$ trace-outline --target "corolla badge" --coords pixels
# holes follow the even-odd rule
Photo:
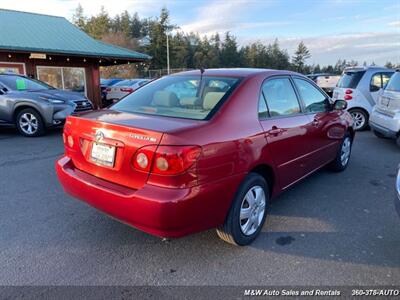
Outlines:
[[[136,139],[147,141],[154,142],[156,142],[157,139],[153,137],[143,136],[144,135],[132,134],[133,133],[129,134],[130,137]]]
[[[97,131],[95,135],[95,138],[96,142],[102,141],[101,140],[105,137],[103,132],[99,131]]]

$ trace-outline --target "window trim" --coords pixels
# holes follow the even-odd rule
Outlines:
[[[258,101],[257,110],[257,114],[259,121],[278,119],[293,117],[298,116],[305,115],[304,106],[304,105],[300,99],[296,89],[292,78],[290,74],[287,74],[283,75],[275,75],[265,78],[260,86]],[[285,79],[285,78],[289,79],[289,81],[295,93],[298,104],[299,104],[300,112],[298,113],[287,115],[272,116],[270,115],[270,111],[268,103],[263,92],[263,88],[264,84],[271,80],[278,79]],[[260,118],[258,109],[259,107],[260,96],[263,98],[268,110],[268,117],[262,118]]]
[[[303,109],[304,114],[307,115],[321,113],[326,113],[330,111],[331,111],[331,107],[332,103],[331,99],[324,90],[319,87],[316,83],[311,80],[307,78],[304,78],[300,76],[296,75],[291,75],[295,87],[296,93],[297,93],[299,98],[302,103]],[[318,90],[321,94],[325,96],[325,100],[327,105],[326,110],[322,112],[307,112],[305,103],[301,96],[300,92],[297,87],[294,80],[296,78],[303,80],[309,83]]]

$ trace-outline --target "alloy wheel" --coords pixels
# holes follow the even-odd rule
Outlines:
[[[28,135],[32,135],[36,133],[38,129],[39,125],[38,120],[32,113],[25,113],[20,116],[19,123],[21,129],[24,133]]]
[[[350,137],[346,137],[343,142],[342,145],[340,157],[342,166],[346,166],[349,160],[351,151],[351,141]]]
[[[263,188],[259,186],[253,186],[246,194],[242,201],[240,211],[240,226],[241,230],[244,235],[249,236],[256,232],[262,222],[265,213],[266,201],[265,193]]]
[[[360,112],[356,111],[352,112],[351,111],[351,115],[354,121],[354,124],[355,130],[359,130],[361,128],[365,125],[366,119],[365,115]]]

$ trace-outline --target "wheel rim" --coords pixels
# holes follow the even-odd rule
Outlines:
[[[265,193],[263,188],[259,186],[253,186],[246,194],[242,201],[240,211],[240,227],[243,234],[247,236],[252,235],[258,229],[262,222],[265,213],[266,201]]]
[[[19,120],[19,124],[22,131],[26,134],[31,135],[36,133],[38,129],[38,120],[33,114],[29,113],[26,113],[22,114]]]
[[[363,127],[366,121],[365,115],[363,113],[359,112],[351,112],[351,115],[354,121],[354,125],[356,130],[359,129]]]
[[[348,162],[350,157],[351,149],[351,141],[349,137],[346,137],[343,142],[342,144],[341,153],[341,160],[342,166],[345,166]]]

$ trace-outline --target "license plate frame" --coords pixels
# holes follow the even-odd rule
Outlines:
[[[92,146],[91,152],[90,155],[91,160],[97,164],[109,167],[114,167],[115,161],[116,148],[115,146],[107,145],[108,144],[94,142]]]

